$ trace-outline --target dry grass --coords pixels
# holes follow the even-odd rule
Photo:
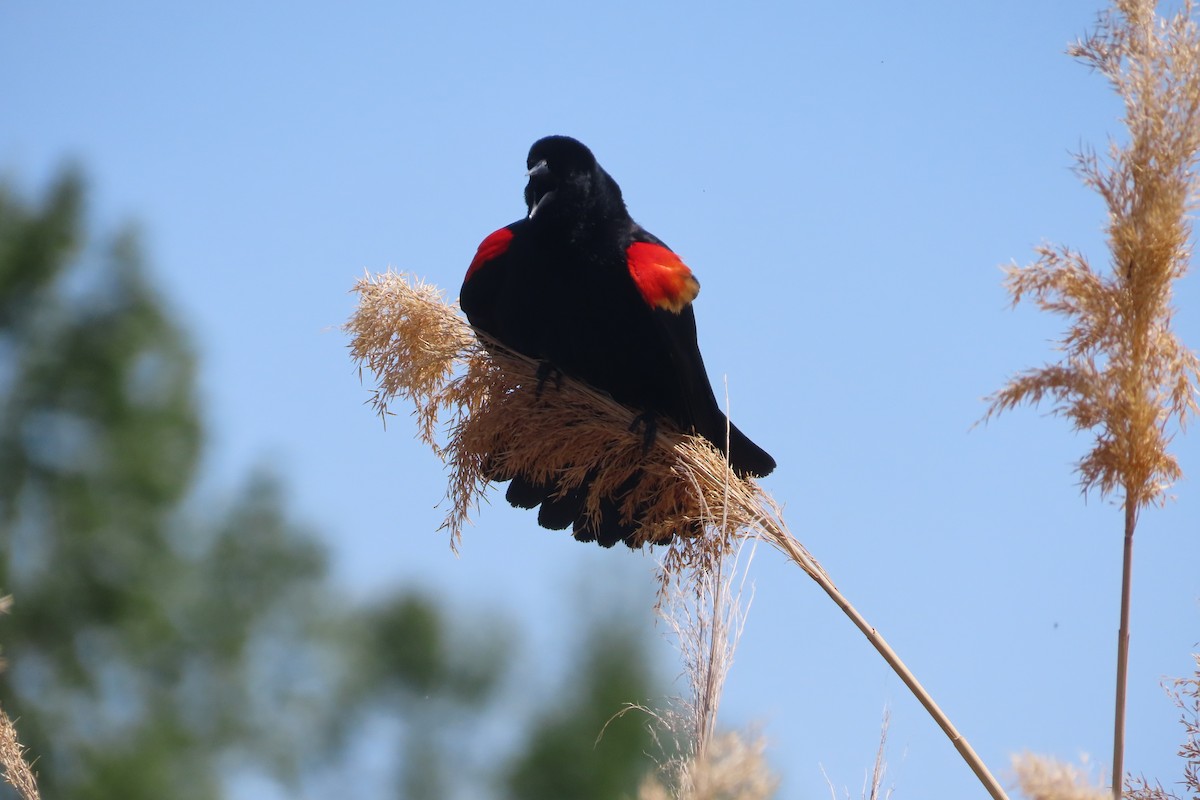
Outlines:
[[[756,543],[743,541],[734,552],[683,574],[673,574],[665,567],[661,569],[667,583],[660,595],[658,609],[660,616],[677,642],[689,691],[687,695],[678,698],[669,711],[653,713],[663,730],[676,744],[682,762],[703,760],[709,743],[716,735],[716,722],[724,686],[750,607],[753,591],[746,585]],[[686,765],[677,772],[686,774]],[[748,547],[749,556],[741,560]]]
[[[1013,767],[1021,793],[1030,800],[1107,800],[1110,796],[1109,790],[1097,779],[1093,779],[1086,770],[1072,765],[1027,753],[1013,758]]]
[[[1106,202],[1110,270],[1095,270],[1084,255],[1067,247],[1041,246],[1034,265],[1009,268],[1006,283],[1015,305],[1028,296],[1042,309],[1067,318],[1067,329],[1060,342],[1061,361],[1017,374],[992,397],[984,419],[1021,404],[1051,401],[1054,413],[1069,418],[1075,429],[1094,433],[1094,445],[1076,465],[1083,491],[1098,490],[1102,498],[1119,491],[1126,520],[1116,674],[1112,792],[1119,799],[1124,781],[1123,762],[1133,538],[1141,508],[1163,502],[1170,486],[1182,476],[1177,459],[1167,450],[1175,428],[1182,430],[1197,409],[1200,361],[1172,332],[1172,285],[1187,272],[1191,255],[1191,212],[1196,206],[1200,157],[1200,32],[1188,0],[1168,20],[1157,16],[1155,0],[1117,0],[1101,17],[1094,33],[1071,46],[1069,53],[1105,77],[1124,102],[1127,142],[1111,141],[1105,158],[1088,149],[1076,157],[1076,173]]]
[[[450,468],[449,511],[443,524],[457,549],[463,530],[490,483],[523,475],[539,483],[553,477],[564,491],[592,478],[586,511],[595,517],[602,515],[602,502],[634,479],[633,490],[625,495],[619,511],[627,519],[637,513],[642,520],[634,544],[672,540],[663,558],[664,575],[680,575],[693,568],[708,569],[744,535],[782,529],[777,506],[754,481],[733,476],[720,452],[701,437],[685,435],[661,421],[651,449],[645,453],[643,432],[631,428],[637,413],[585,385],[564,378],[559,386],[550,380],[539,394],[536,362],[490,343],[490,350],[479,343],[472,330],[434,287],[401,274],[389,273],[361,279],[355,287],[361,301],[349,324],[352,358],[376,377],[371,403],[386,418],[397,400],[412,402],[420,436]]]
[[[638,800],[767,800],[775,795],[778,783],[767,763],[765,755],[766,745],[761,736],[748,739],[737,733],[725,733],[712,739],[704,753],[689,761],[683,782],[674,777],[664,779],[657,775],[648,776],[639,787]]]
[[[0,762],[3,766],[5,779],[8,784],[15,788],[23,800],[36,800],[40,797],[34,774],[25,758],[25,749],[19,742],[14,724],[4,711],[0,710]]]
[[[1200,800],[1200,654],[1193,654],[1195,668],[1192,677],[1176,679],[1166,687],[1172,701],[1180,710],[1180,722],[1185,731],[1184,741],[1177,753],[1184,763],[1183,778],[1179,783],[1194,800]],[[1128,777],[1125,784],[1125,796],[1134,800],[1183,800],[1183,796],[1166,789],[1158,782],[1152,783],[1143,776],[1136,778]]]
[[[729,732],[717,735],[717,717],[724,686],[752,599],[752,589],[746,584],[754,552],[754,543],[744,543],[734,552],[683,574],[671,576],[669,590],[663,593],[659,607],[660,614],[677,640],[690,693],[677,699],[670,709],[657,711],[641,708],[655,719],[659,728],[651,728],[657,738],[667,737],[678,754],[643,783],[638,796],[644,800],[668,796],[688,800],[755,800],[772,796],[778,783],[764,756],[765,744],[761,737]]]
[[[1111,269],[1101,273],[1081,253],[1066,247],[1040,246],[1034,265],[1008,268],[1006,284],[1014,305],[1029,296],[1041,309],[1066,317],[1069,325],[1059,344],[1064,357],[1057,363],[1019,373],[991,399],[986,418],[1021,404],[1052,401],[1054,413],[1068,417],[1076,429],[1095,432],[1095,445],[1077,464],[1083,491],[1097,488],[1103,497],[1120,489],[1125,504],[1136,508],[1163,500],[1168,487],[1181,476],[1178,461],[1167,451],[1173,424],[1182,428],[1197,408],[1200,361],[1172,333],[1172,283],[1186,273],[1190,260],[1191,212],[1196,202],[1197,159],[1200,154],[1200,43],[1190,1],[1169,21],[1156,17],[1152,0],[1118,0],[1091,36],[1073,45],[1070,53],[1106,77],[1124,101],[1128,143],[1110,142],[1106,159],[1089,150],[1077,155],[1076,168],[1083,181],[1101,195],[1107,207]]]
[[[0,708],[0,766],[2,766],[5,781],[15,789],[23,800],[38,800],[40,796],[36,783],[35,775],[25,757],[26,748],[20,743],[13,721]],[[12,595],[0,596],[0,614],[8,614],[12,605]],[[5,667],[4,662],[0,659],[0,671]]]

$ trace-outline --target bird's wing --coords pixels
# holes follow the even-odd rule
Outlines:
[[[699,293],[699,283],[679,257],[655,236],[635,225],[632,242],[626,250],[630,273],[643,298],[651,308],[663,341],[669,351],[683,406],[681,410],[698,433],[728,454],[735,470],[743,474],[766,475],[775,468],[774,459],[745,436],[737,427],[730,424],[717,401],[698,346],[697,329],[692,302]]]
[[[522,222],[517,222],[494,231],[481,242],[468,268],[460,292],[460,305],[473,327],[500,338],[500,304],[508,278],[508,252]]]
[[[710,437],[718,426],[712,414],[719,413],[698,345],[694,312],[691,304],[699,292],[699,282],[680,258],[655,236],[637,226],[633,233],[633,240],[626,251],[630,274],[646,303],[650,306],[663,344],[669,352],[685,416],[703,436]]]
[[[637,225],[633,233],[633,240],[626,250],[626,258],[629,272],[642,297],[651,308],[662,309],[678,314],[694,300],[699,292],[699,283],[684,262],[660,240]]]

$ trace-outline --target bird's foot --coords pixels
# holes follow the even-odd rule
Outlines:
[[[634,418],[629,427],[629,432],[637,432],[640,426],[643,433],[643,456],[647,455],[650,451],[657,434],[657,420],[655,416],[652,412],[647,411],[640,414]]]
[[[561,389],[563,377],[563,372],[549,361],[543,360],[539,364],[536,374],[537,382],[535,392],[535,397],[540,398],[548,380],[553,379],[554,386],[556,390]]]

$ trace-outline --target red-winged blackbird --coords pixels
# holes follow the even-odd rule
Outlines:
[[[610,394],[616,400],[642,413],[650,431],[656,414],[670,420],[686,432],[696,432],[725,452],[738,475],[765,476],[775,468],[775,460],[734,426],[728,423],[716,400],[699,351],[692,303],[699,291],[699,283],[676,253],[630,218],[619,187],[584,144],[562,135],[537,140],[527,156],[526,217],[492,233],[482,243],[468,269],[459,302],[472,325],[514,350]],[[538,522],[549,528],[573,527],[576,538],[610,546],[623,538],[630,545],[636,521],[621,523],[615,499],[606,499],[600,530],[591,530],[582,513],[588,485],[556,499],[556,485],[536,485],[519,476],[512,481],[506,497],[513,505],[528,508],[542,505]]]

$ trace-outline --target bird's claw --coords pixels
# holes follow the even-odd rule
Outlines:
[[[645,412],[636,416],[632,421],[629,427],[629,432],[636,432],[640,426],[643,430],[643,456],[647,455],[650,451],[657,434],[657,420],[655,416],[652,412]]]

